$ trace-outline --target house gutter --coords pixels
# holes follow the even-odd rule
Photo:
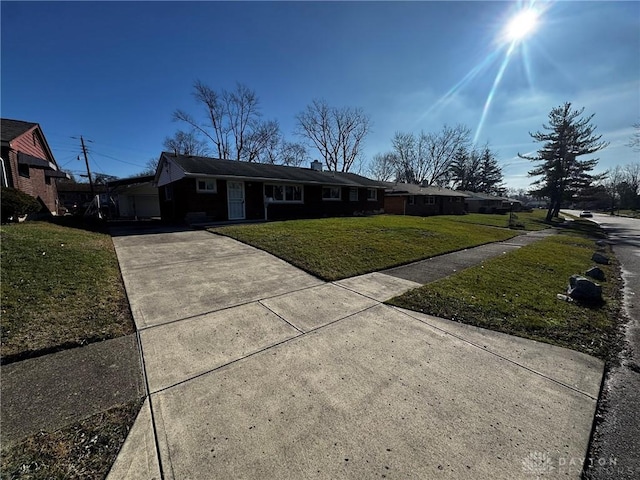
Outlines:
[[[227,179],[249,181],[255,181],[292,184],[306,184],[321,185],[345,187],[376,188],[383,188],[381,187],[372,187],[354,183],[336,183],[315,181],[303,180],[286,179],[262,177],[250,177],[244,176],[222,175],[204,174],[190,173],[186,172],[185,175],[186,178],[204,178]]]

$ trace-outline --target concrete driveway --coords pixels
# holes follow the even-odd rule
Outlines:
[[[576,352],[390,307],[379,303],[418,284],[380,273],[327,284],[268,254],[232,240],[201,231],[114,236],[115,245],[140,338],[149,396],[108,478],[433,478],[494,478],[579,477],[587,447],[603,369],[601,361]]]

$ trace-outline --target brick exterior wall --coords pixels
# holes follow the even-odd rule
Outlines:
[[[383,208],[383,190],[378,190],[377,200],[367,200],[367,188],[358,188],[358,200],[351,201],[349,195],[350,187],[342,187],[340,200],[332,201],[322,200],[322,186],[304,185],[303,197],[304,203],[273,203],[268,206],[268,220],[327,217],[336,216],[350,216],[358,214],[379,213]],[[192,178],[180,180],[159,188],[159,197],[162,219],[168,221],[183,222],[189,213],[201,212],[210,221],[228,221],[227,189],[226,180],[218,179],[216,193],[200,193],[196,191],[196,180]],[[245,220],[264,220],[264,182],[245,180],[244,184],[245,190]],[[167,201],[167,186],[171,191],[171,199]]]
[[[28,167],[28,177],[20,174],[18,163],[18,153],[20,152],[56,163],[46,152],[39,129],[35,128],[26,132],[22,135],[11,141],[11,148],[2,148],[2,157],[5,162],[6,174],[9,185],[30,195],[41,200],[50,212],[54,214],[58,214],[58,198],[56,178],[45,178],[45,169],[26,165],[21,167],[26,172]]]
[[[414,196],[413,204],[410,204],[409,195],[399,195],[397,196],[385,196],[384,203],[384,208],[386,213],[401,215],[427,216],[436,215],[459,215],[464,213],[464,207],[463,197],[457,197],[435,196],[434,204],[427,203],[427,196],[419,195]]]

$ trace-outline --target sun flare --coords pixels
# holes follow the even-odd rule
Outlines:
[[[506,26],[505,33],[507,39],[512,42],[516,42],[523,39],[534,31],[538,22],[538,13],[533,9],[526,9],[528,10],[523,10],[513,17]]]

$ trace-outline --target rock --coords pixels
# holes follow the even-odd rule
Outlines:
[[[599,264],[603,264],[608,265],[609,261],[608,257],[605,256],[600,253],[597,252],[592,255],[591,259],[595,262]]]
[[[603,281],[605,281],[605,274],[603,270],[596,266],[594,266],[585,272],[585,275],[596,280]]]
[[[602,289],[600,285],[580,275],[571,275],[569,282],[569,286],[567,293],[570,297],[576,300],[588,303],[595,303],[602,302]]]
[[[597,246],[601,247],[605,247],[607,244],[608,243],[604,240],[600,239],[595,242]]]

